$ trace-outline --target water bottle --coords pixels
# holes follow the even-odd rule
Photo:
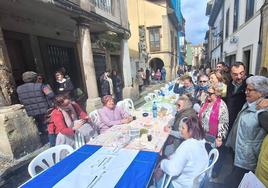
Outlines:
[[[154,100],[152,107],[153,118],[157,118],[157,105],[155,101]]]

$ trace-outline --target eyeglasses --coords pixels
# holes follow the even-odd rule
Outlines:
[[[257,91],[254,89],[246,88],[246,92],[248,92],[248,93],[253,91]]]
[[[198,82],[202,83],[206,83],[208,81],[206,80],[201,80]]]

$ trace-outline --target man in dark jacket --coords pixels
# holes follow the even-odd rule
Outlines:
[[[229,133],[237,116],[242,107],[246,101],[245,88],[246,90],[246,74],[245,65],[241,62],[235,62],[231,67],[231,77],[232,79],[227,86],[227,94],[226,98],[227,106],[229,114]]]
[[[25,108],[28,115],[33,117],[35,120],[37,124],[38,129],[41,134],[44,135],[46,134],[46,130],[47,128],[45,122],[45,116],[49,107],[49,102],[48,102],[53,96],[54,98],[54,94],[51,90],[51,92],[46,92],[47,89],[45,84],[36,82],[37,74],[37,73],[30,71],[26,71],[28,72],[23,73],[22,78],[24,82],[25,83],[17,87],[17,92],[19,100],[21,103]],[[44,140],[41,141],[44,143]]]

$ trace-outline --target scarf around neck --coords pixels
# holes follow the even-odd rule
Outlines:
[[[217,97],[217,99],[215,103],[214,103],[210,113],[209,122],[209,134],[214,136],[217,137],[218,133],[219,116],[220,105],[221,103],[221,98],[219,97]],[[199,119],[201,123],[202,116],[202,113],[207,109],[209,102],[207,99],[206,101],[202,107],[199,114]]]

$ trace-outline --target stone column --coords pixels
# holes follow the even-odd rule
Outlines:
[[[89,25],[86,23],[79,23],[79,35],[78,50],[80,58],[81,63],[81,67],[83,71],[88,97],[86,107],[87,112],[90,112],[102,106],[101,105],[101,104],[99,96],[98,91],[96,76],[93,58],[93,54],[91,44],[90,32]]]
[[[1,79],[0,86],[0,107],[2,106],[11,105],[12,103],[12,97],[14,97],[15,91],[15,83],[13,78],[9,59],[7,49],[5,43],[4,38],[1,27],[0,28],[0,81]]]
[[[135,99],[133,98],[138,98],[139,93],[138,92],[137,88],[132,87],[131,67],[130,60],[128,44],[127,38],[126,40],[125,38],[121,40],[121,53],[122,71],[123,75],[122,75],[124,83],[123,94],[123,98],[130,98]]]

